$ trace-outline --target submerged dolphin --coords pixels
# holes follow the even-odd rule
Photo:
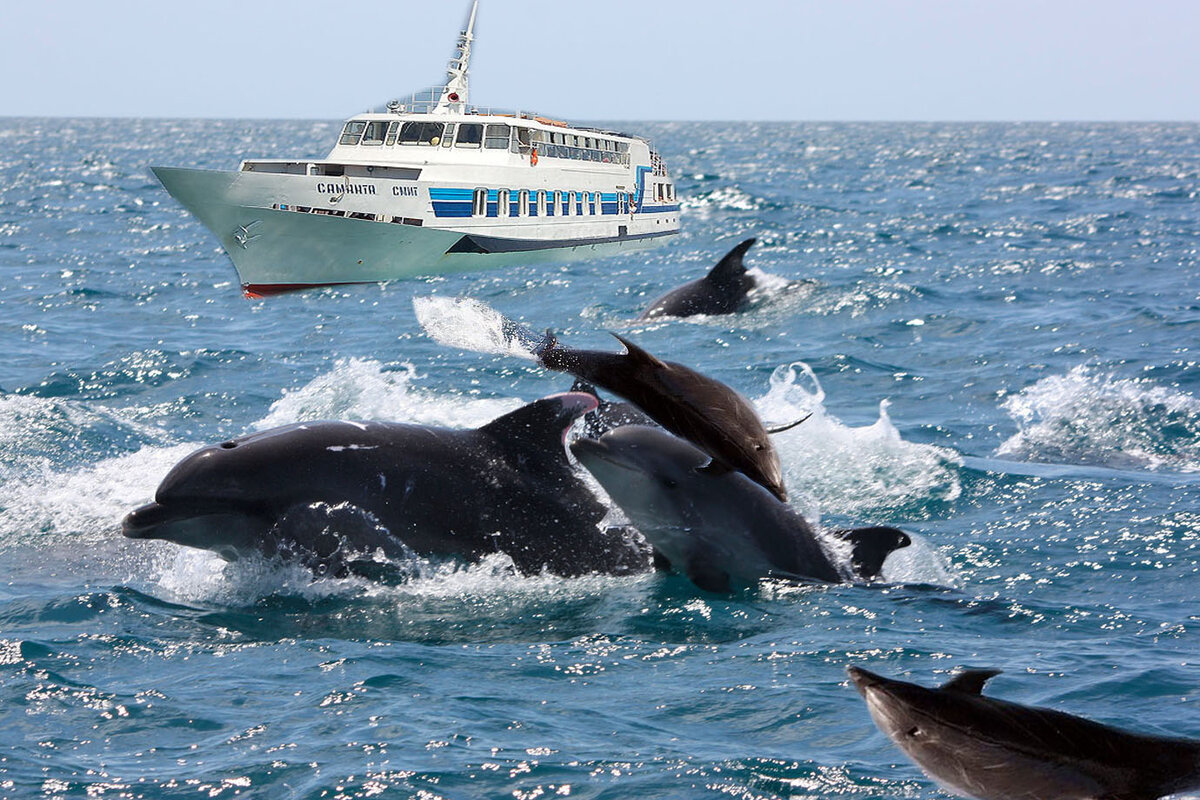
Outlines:
[[[649,569],[648,548],[632,534],[599,527],[609,509],[595,497],[572,468],[564,446],[564,434],[577,418],[596,407],[596,398],[579,392],[539,399],[478,429],[461,430],[382,422],[318,422],[289,425],[201,449],[174,466],[157,489],[155,501],[129,513],[122,524],[125,536],[140,539],[160,539],[214,551],[229,561],[254,554],[291,553],[315,570],[339,573],[379,551],[391,559],[409,554],[457,556],[472,559],[504,551],[523,574],[547,571],[561,575],[640,572]]]
[[[683,365],[661,360],[619,335],[613,334],[627,349],[624,354],[574,349],[562,346],[549,332],[534,350],[540,364],[549,369],[566,372],[631,401],[656,423],[697,446],[712,458],[714,471],[737,470],[766,488],[780,500],[787,500],[779,457],[769,439],[767,430],[748,401],[729,386]]]
[[[747,273],[743,263],[744,254],[757,241],[754,237],[736,246],[703,277],[673,289],[655,300],[638,319],[645,320],[663,316],[683,317],[702,314],[709,315],[734,313],[744,309],[748,303],[748,293],[756,287],[755,279]]]
[[[580,439],[571,444],[572,453],[596,478],[617,505],[624,510],[638,530],[673,567],[686,574],[701,589],[726,592],[736,584],[752,584],[767,576],[833,582],[877,577],[888,554],[911,543],[908,536],[895,528],[871,528],[838,532],[852,547],[851,567],[838,566],[801,515],[738,472],[717,473],[703,469],[710,459],[694,446],[659,429],[642,426],[624,426],[611,431],[596,439]]]
[[[956,793],[985,800],[1147,800],[1200,788],[1200,741],[1136,734],[1053,710],[1031,707],[982,696],[982,688],[998,671],[966,671],[939,688],[930,689],[911,683],[888,679],[852,665],[847,671],[879,728],[934,779]]]

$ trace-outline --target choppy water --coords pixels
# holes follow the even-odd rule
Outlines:
[[[336,123],[0,120],[0,572],[0,797],[828,798],[919,798],[942,796],[875,728],[842,671],[850,662],[931,684],[960,666],[1004,668],[991,692],[1147,731],[1200,737],[1200,257],[1200,127],[1193,125],[991,125],[635,124],[659,144],[685,197],[684,234],[650,254],[244,301],[216,241],[156,186],[146,168],[152,162],[229,169],[243,156],[314,156],[328,149]],[[513,578],[500,558],[471,568],[430,567],[401,587],[323,578],[268,563],[225,564],[209,554],[121,538],[118,523],[190,449],[221,438],[305,418],[380,418],[467,427],[569,384],[523,360],[446,350],[418,330],[412,297],[470,295],[582,347],[617,348],[605,330],[622,330],[652,351],[711,373],[753,398],[770,421],[814,409],[814,419],[780,438],[787,482],[800,508],[825,522],[896,523],[920,536],[887,587],[771,587],[730,597],[701,594],[680,577]],[[746,236],[760,237],[748,261],[777,280],[755,312],[731,318],[630,323],[651,297],[702,272]]]

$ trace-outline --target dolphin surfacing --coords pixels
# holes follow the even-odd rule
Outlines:
[[[546,571],[567,577],[590,573],[630,573],[650,570],[648,547],[632,532],[600,528],[608,510],[586,486],[570,464],[562,438],[575,420],[597,406],[594,396],[570,392],[536,401],[478,428],[463,430],[384,422],[313,422],[284,426],[201,449],[174,466],[158,487],[154,502],[131,511],[122,522],[125,537],[163,540],[213,551],[230,561],[258,554],[292,556],[319,574],[344,574],[365,557],[450,556],[473,560],[497,551],[507,554],[522,574]]]
[[[578,439],[570,445],[574,455],[593,475],[660,556],[706,591],[726,592],[738,585],[752,585],[767,577],[827,582],[867,580],[877,577],[888,554],[912,541],[901,530],[880,527],[837,532],[852,548],[851,565],[837,564],[804,517],[740,472],[707,470],[708,456],[689,443],[658,428],[630,425],[617,428],[595,439]]]
[[[1054,710],[1027,706],[983,696],[985,682],[999,673],[993,670],[963,671],[941,687],[932,689],[888,678],[851,665],[846,672],[865,701],[876,725],[933,779],[959,795],[988,800],[1148,800],[1200,788],[1200,741],[1138,734]]]
[[[640,316],[638,320],[646,320],[662,317],[684,317],[696,315],[732,314],[745,309],[749,302],[748,294],[757,286],[754,278],[748,274],[743,262],[745,254],[757,240],[752,238],[741,242],[726,255],[703,277],[678,287],[657,298]]]

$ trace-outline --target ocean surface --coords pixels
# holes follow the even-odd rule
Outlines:
[[[876,729],[843,671],[849,663],[932,686],[962,667],[1003,669],[988,693],[1151,733],[1200,737],[1200,125],[1188,124],[925,124],[609,123],[653,138],[679,182],[684,232],[664,247],[634,255],[245,300],[218,242],[153,181],[150,164],[233,169],[242,157],[321,157],[333,143],[339,122],[0,119],[0,797],[7,798],[933,798],[945,796]],[[777,439],[795,506],[822,524],[897,524],[918,540],[875,586],[766,585],[731,595],[704,594],[680,576],[516,577],[500,556],[478,564],[424,563],[400,586],[313,576],[279,561],[225,562],[206,552],[121,537],[120,517],[148,500],[171,465],[199,446],[300,419],[385,419],[470,428],[571,383],[520,359],[458,351],[434,343],[416,323],[414,297],[474,297],[573,346],[618,351],[611,330],[726,382],[753,400],[769,422],[815,416]],[[737,316],[634,322],[658,293],[703,274],[731,246],[757,236],[748,258],[764,287],[753,309]]]

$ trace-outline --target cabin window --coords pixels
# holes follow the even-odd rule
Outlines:
[[[471,124],[463,124],[458,127],[457,136],[455,141],[456,147],[479,149],[482,145],[484,125],[473,123]]]
[[[361,141],[361,145],[381,145],[383,144],[388,124],[386,121],[372,121],[367,124]]]
[[[519,192],[518,199],[519,208],[518,210],[519,216],[526,217],[530,215],[530,205],[529,190],[522,190]]]
[[[589,205],[589,214],[593,215],[597,215],[600,202],[599,193],[592,193]]]
[[[455,137],[456,123],[448,123],[445,128],[445,132],[441,141],[441,146],[447,148],[451,146]]]
[[[365,121],[351,121],[346,124],[343,133],[339,141],[339,145],[357,145],[367,124]]]
[[[473,197],[472,212],[474,216],[486,216],[487,212],[487,206],[488,190],[485,188],[478,188],[474,190]]]
[[[510,191],[506,189],[499,190],[498,195],[499,216],[504,217],[510,216],[511,209],[510,202]]]
[[[444,124],[440,123],[418,121],[404,122],[400,132],[399,139],[400,145],[410,145],[435,146],[440,143],[443,133]]]
[[[388,126],[388,128],[385,140],[385,145],[390,146],[394,145],[397,138],[399,124],[396,122],[391,122]]]
[[[486,127],[486,134],[483,146],[487,149],[508,149],[511,137],[511,130],[509,125],[503,124],[488,124]]]
[[[547,201],[546,192],[539,190],[536,194],[536,216],[547,216]]]
[[[569,192],[566,209],[564,209],[564,215],[577,215],[577,210],[578,196],[576,192]]]

